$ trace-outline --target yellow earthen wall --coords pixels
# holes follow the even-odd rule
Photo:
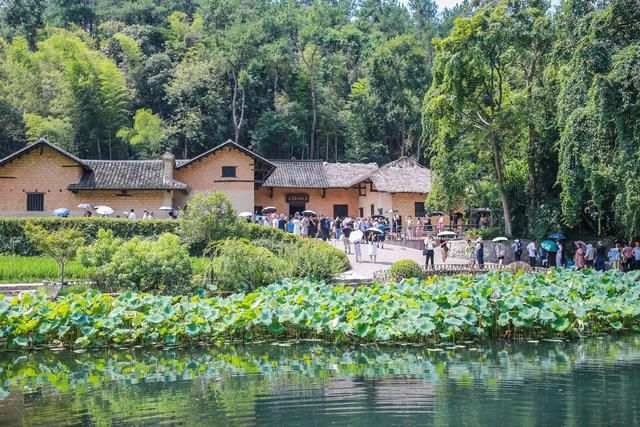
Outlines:
[[[309,202],[306,203],[306,209],[315,211],[318,215],[333,216],[333,204],[344,204],[348,205],[348,212],[350,216],[358,215],[358,192],[354,189],[326,189],[325,195],[322,199],[322,189],[295,189],[273,188],[273,197],[269,197],[270,192],[268,188],[261,188],[255,191],[255,205],[264,207],[273,206],[277,208],[279,213],[288,215],[289,211],[289,205],[286,201],[286,193],[305,193],[309,195]]]
[[[220,150],[192,163],[181,169],[174,170],[174,179],[188,184],[190,189],[189,194],[175,192],[173,205],[183,207],[195,194],[210,192],[216,190],[225,193],[229,198],[236,212],[246,211],[253,212],[254,202],[254,159],[242,152],[232,147],[225,147]],[[236,166],[236,178],[222,178],[222,166]]]
[[[0,167],[0,191],[0,216],[51,216],[53,210],[61,207],[69,209],[78,205],[74,194],[67,190],[67,185],[79,181],[83,171],[79,165],[61,154],[45,146],[40,155],[40,148],[35,148],[30,152]],[[26,201],[28,192],[39,192],[44,193],[44,212],[27,211]]]
[[[384,192],[372,191],[368,183],[365,190],[361,191],[366,195],[358,197],[359,207],[363,208],[363,213],[365,217],[371,216],[371,205],[374,204],[374,214],[378,214],[381,207],[382,209],[382,213],[386,215],[385,211],[392,208],[392,194]],[[372,188],[375,190],[375,187]]]

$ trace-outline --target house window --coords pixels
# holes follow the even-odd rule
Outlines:
[[[361,206],[359,209],[359,215],[361,218],[364,217],[364,210]]]
[[[223,166],[222,169],[222,177],[236,177],[236,166]]]
[[[370,214],[372,217],[375,213],[375,209],[374,204],[371,204],[370,207]]]
[[[27,193],[27,211],[44,211],[44,193]]]
[[[425,207],[424,202],[415,202],[415,217],[424,217],[425,215]]]

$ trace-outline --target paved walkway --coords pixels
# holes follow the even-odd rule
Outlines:
[[[352,244],[351,254],[347,254],[352,268],[339,276],[340,279],[372,279],[375,272],[390,269],[391,265],[400,260],[411,259],[422,265],[426,262],[421,250],[408,248],[404,248],[400,246],[385,244],[384,248],[378,248],[377,263],[370,262],[366,244],[362,246],[362,258],[363,262],[356,262]],[[447,258],[446,264],[466,264],[468,260],[453,258]],[[344,250],[344,246],[341,241],[331,240],[330,244],[335,247]],[[435,250],[435,264],[442,264],[442,262],[440,250]]]

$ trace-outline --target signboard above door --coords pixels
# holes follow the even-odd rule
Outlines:
[[[305,203],[309,202],[309,197],[308,193],[288,193],[285,195],[285,199],[286,203]]]

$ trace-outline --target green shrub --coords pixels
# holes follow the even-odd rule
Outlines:
[[[230,201],[224,193],[218,192],[203,194],[196,194],[193,199],[189,202],[187,210],[182,213],[179,223],[178,233],[185,242],[201,250],[205,248],[210,242],[221,240],[231,237],[236,237],[241,236],[243,229],[243,225],[238,219]]]
[[[390,271],[391,278],[395,281],[399,281],[403,279],[418,278],[422,278],[422,269],[420,265],[416,262],[412,260],[401,260],[396,262],[391,266]]]
[[[491,240],[496,237],[502,236],[504,233],[504,229],[499,227],[493,227],[489,228],[476,228],[468,230],[465,236],[470,239],[475,239],[480,238],[484,240]]]
[[[90,269],[92,274],[96,274],[96,269],[110,263],[114,255],[122,243],[122,239],[114,237],[113,230],[108,230],[100,229],[97,235],[97,239],[90,245],[81,247],[78,251],[77,256],[78,261],[84,266]]]
[[[294,243],[302,239],[298,236],[273,227],[267,227],[256,224],[245,223],[243,226],[242,236],[253,242],[259,240],[270,240],[283,243]]]
[[[0,217],[0,254],[28,256],[33,256],[39,254],[35,244],[26,237],[23,226],[29,221],[35,225],[41,225],[45,230],[52,231],[67,228],[72,228],[80,231],[86,243],[90,244],[97,239],[99,229],[111,230],[115,236],[126,240],[136,237],[156,237],[163,233],[176,233],[180,221],[170,220],[133,220],[114,218],[100,218],[96,217],[86,218],[82,217],[64,218],[57,217],[41,218],[6,218]]]
[[[82,259],[87,262],[86,258],[96,253],[100,260],[89,264],[93,278],[97,282],[100,289],[111,292],[131,290],[147,292],[177,294],[188,292],[191,281],[192,268],[186,245],[181,245],[178,236],[168,233],[161,234],[157,240],[143,240],[137,237],[120,244],[119,239],[113,237],[111,233],[106,232],[89,247],[83,250]],[[118,247],[113,251],[114,246]]]
[[[349,265],[348,256],[342,251],[335,248],[323,241],[312,239],[302,239],[297,242],[286,247],[284,252],[283,259],[286,269],[286,277],[312,277],[318,280],[329,280],[335,275],[345,270]]]
[[[65,296],[73,294],[82,294],[92,289],[92,286],[91,286],[87,284],[77,284],[75,285],[65,286],[61,288],[57,295],[59,297]]]
[[[210,263],[206,278],[212,284],[221,290],[236,290],[240,291],[253,290],[261,286],[270,284],[283,277],[284,265],[281,259],[265,248],[253,246],[245,239],[234,239],[230,238],[216,243],[212,248],[216,256]]]

